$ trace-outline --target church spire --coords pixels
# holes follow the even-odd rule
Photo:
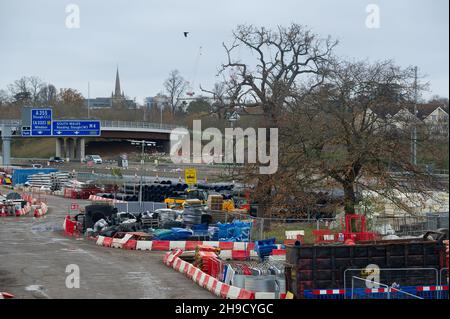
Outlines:
[[[115,88],[115,92],[114,96],[117,98],[121,96],[120,82],[119,75],[118,66],[117,68],[116,75]]]

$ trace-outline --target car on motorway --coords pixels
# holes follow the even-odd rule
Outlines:
[[[35,163],[30,165],[32,165],[32,168],[38,168],[39,169],[44,167],[42,166],[44,165]]]
[[[91,161],[95,163],[96,164],[102,164],[103,162],[102,158],[98,155],[88,155],[84,158],[83,162],[86,163]]]
[[[49,162],[52,163],[64,163],[64,159],[63,159],[60,157],[54,156],[56,157],[50,157]]]

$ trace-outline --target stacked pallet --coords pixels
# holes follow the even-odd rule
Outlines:
[[[223,206],[223,196],[221,195],[210,195],[208,196],[207,205],[210,210],[222,210]]]

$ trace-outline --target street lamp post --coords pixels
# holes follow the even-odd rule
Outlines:
[[[141,146],[141,152],[140,169],[140,173],[139,192],[139,204],[141,208],[142,206],[142,194],[143,174],[144,159],[145,151],[145,146],[156,146],[156,142],[141,140],[143,141],[132,140],[128,140],[130,141],[132,145]]]
[[[413,110],[414,116],[413,121],[414,121],[412,130],[411,135],[411,161],[413,165],[417,165],[417,126],[416,122],[417,112],[417,101],[418,97],[417,88],[417,72],[418,70],[417,65],[414,70],[415,74],[414,87],[414,105]]]

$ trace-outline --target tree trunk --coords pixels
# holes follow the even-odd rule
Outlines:
[[[352,182],[347,182],[343,184],[344,196],[344,210],[346,214],[354,214],[355,212],[355,206],[356,198],[354,189],[353,184]]]
[[[345,214],[355,214],[355,210],[356,198],[354,189],[353,184],[352,182],[347,182],[343,184],[344,188],[344,206]],[[352,219],[350,228],[352,232],[357,232],[358,230],[356,224],[356,220]]]

